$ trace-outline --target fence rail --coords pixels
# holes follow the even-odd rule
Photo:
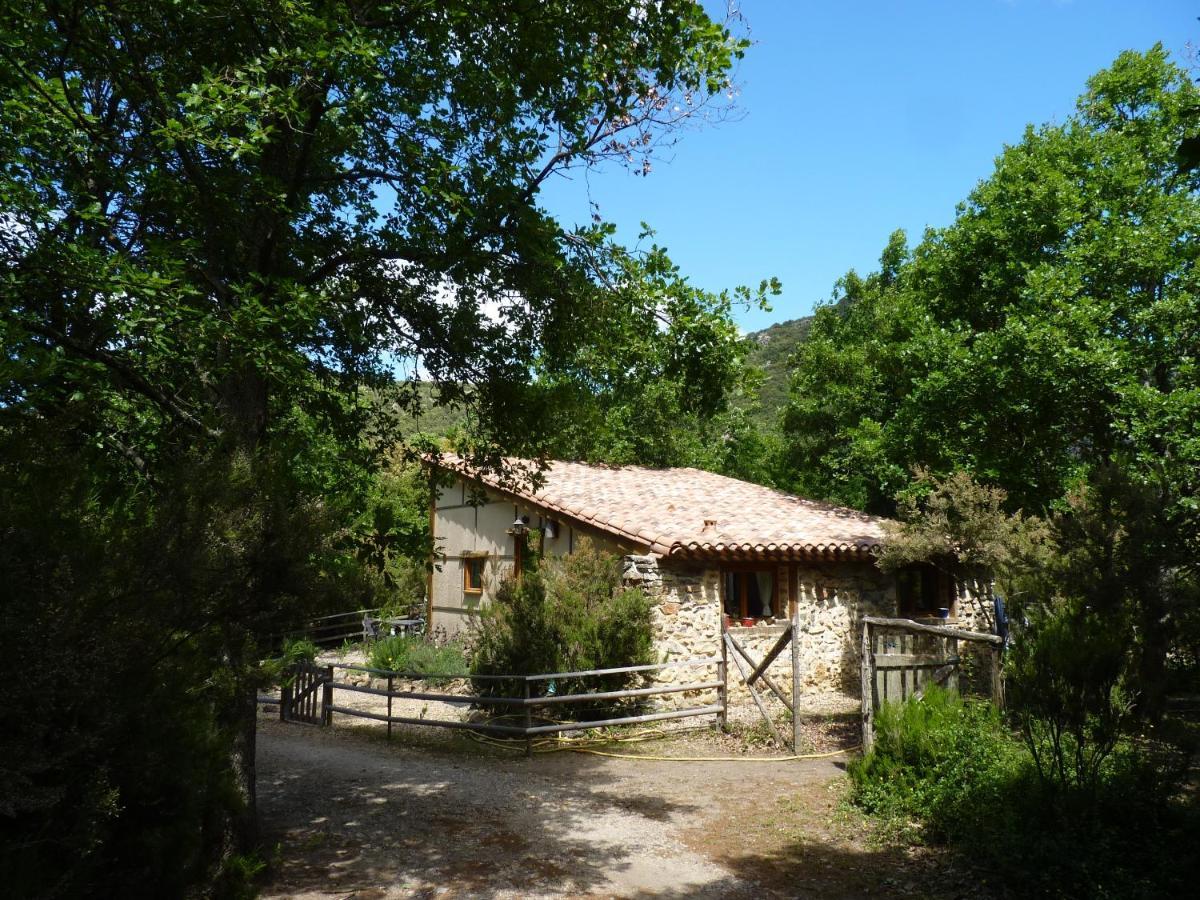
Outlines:
[[[303,626],[286,631],[276,632],[269,640],[273,646],[286,639],[306,639],[321,647],[329,647],[341,645],[346,639],[355,642],[364,640],[364,616],[378,616],[379,610],[374,608],[366,608],[310,618]]]
[[[331,724],[333,714],[385,722],[390,736],[393,724],[402,724],[461,729],[526,739],[526,754],[531,756],[533,736],[629,724],[638,724],[699,716],[716,715],[723,718],[726,712],[726,694],[722,659],[718,656],[656,664],[583,671],[518,675],[495,674],[462,677],[487,682],[508,681],[522,686],[524,696],[516,697],[395,689],[395,680],[445,680],[444,675],[390,671],[349,664],[335,664],[320,668],[304,662],[296,665],[281,691],[281,720]],[[717,703],[671,710],[617,716],[602,720],[533,724],[532,710],[541,707],[558,707],[602,701],[641,700],[651,697],[710,690],[717,693]],[[561,681],[617,674],[646,673],[674,668],[715,666],[717,678],[620,690],[531,696],[531,686],[538,682]],[[504,707],[523,717],[522,724],[504,724],[392,715],[392,700],[405,699],[483,707]],[[333,702],[335,690],[388,698],[388,714],[358,709]],[[388,689],[354,684],[334,678],[335,669],[363,672],[388,678]],[[322,702],[315,702],[319,692]]]

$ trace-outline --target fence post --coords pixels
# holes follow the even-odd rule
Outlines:
[[[531,706],[529,704],[531,693],[530,683],[527,678],[523,683],[523,692],[526,703],[523,707],[523,717],[525,732],[525,754],[526,758],[532,758],[532,737],[529,733],[529,730],[532,726]]]
[[[322,726],[330,726],[332,722],[333,688],[333,667],[330,665],[323,668],[322,703]]]
[[[392,736],[393,726],[392,720],[393,702],[392,694],[394,689],[393,685],[394,675],[388,674],[388,683],[387,714],[388,718],[387,725],[387,736],[390,741]]]
[[[791,692],[792,706],[792,747],[794,756],[799,753],[801,730],[799,697],[800,693],[800,668],[801,664],[799,642],[799,604],[795,603],[793,607],[791,625],[791,656],[792,678]]]
[[[721,637],[720,642],[721,655],[717,665],[717,678],[721,685],[717,688],[718,700],[722,708],[718,715],[718,724],[721,731],[726,732],[728,725],[728,671],[727,648],[724,639],[724,621],[723,616],[720,620]]]
[[[864,621],[862,630],[861,647],[861,681],[862,703],[862,749],[864,756],[871,751],[873,743],[873,709],[874,675],[873,654],[871,644],[871,624]]]
[[[1005,702],[1002,671],[1002,647],[993,647],[991,653],[991,683],[992,703],[999,709],[1004,710]]]
[[[295,679],[296,668],[294,666],[289,670],[285,670],[281,679],[281,694],[279,710],[279,717],[281,722],[287,722],[292,699],[294,679]]]
[[[955,667],[951,674],[947,677],[946,684],[947,689],[957,694],[959,691],[959,672],[961,668],[961,662],[955,665]],[[946,638],[948,645],[947,661],[959,658],[959,645],[958,638]]]

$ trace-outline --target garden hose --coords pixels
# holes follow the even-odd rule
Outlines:
[[[587,748],[564,748],[575,752],[614,758],[626,759],[683,762],[778,762],[823,759],[843,755],[859,748],[859,746],[817,754],[796,754],[780,757],[677,757],[650,755],[613,753]]]
[[[779,757],[755,757],[733,756],[689,757],[618,753],[594,748],[617,743],[635,743],[665,739],[670,735],[661,729],[650,729],[619,737],[573,739],[569,738],[545,739],[533,742],[532,753],[573,752],[622,759],[679,762],[778,762],[832,758],[856,750],[859,746],[821,753],[807,754],[795,754]],[[472,739],[488,745],[515,752],[524,752],[523,746],[475,732],[467,732]],[[560,720],[545,720],[556,724]],[[487,722],[497,721],[490,718]],[[692,728],[679,731],[700,729]]]

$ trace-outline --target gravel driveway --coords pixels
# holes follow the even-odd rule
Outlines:
[[[738,847],[744,822],[731,812],[741,799],[768,809],[777,797],[814,796],[828,803],[829,787],[841,774],[835,760],[792,761],[682,762],[635,761],[572,753],[544,754],[530,761],[471,744],[465,739],[415,746],[409,740],[382,741],[379,730],[348,728],[323,729],[276,722],[265,714],[260,720],[258,756],[259,805],[266,845],[281,848],[266,897],[490,897],[751,897],[819,894],[766,888],[749,871],[736,872],[720,863],[723,848]]]

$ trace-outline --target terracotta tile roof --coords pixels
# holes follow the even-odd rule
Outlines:
[[[460,457],[443,455],[437,464],[546,509],[647,547],[650,552],[663,556],[687,557],[760,558],[864,556],[881,547],[884,519],[693,468],[660,469],[553,461],[542,475],[544,481],[539,487],[499,480],[494,474],[473,471]],[[515,465],[532,465],[513,459]]]

